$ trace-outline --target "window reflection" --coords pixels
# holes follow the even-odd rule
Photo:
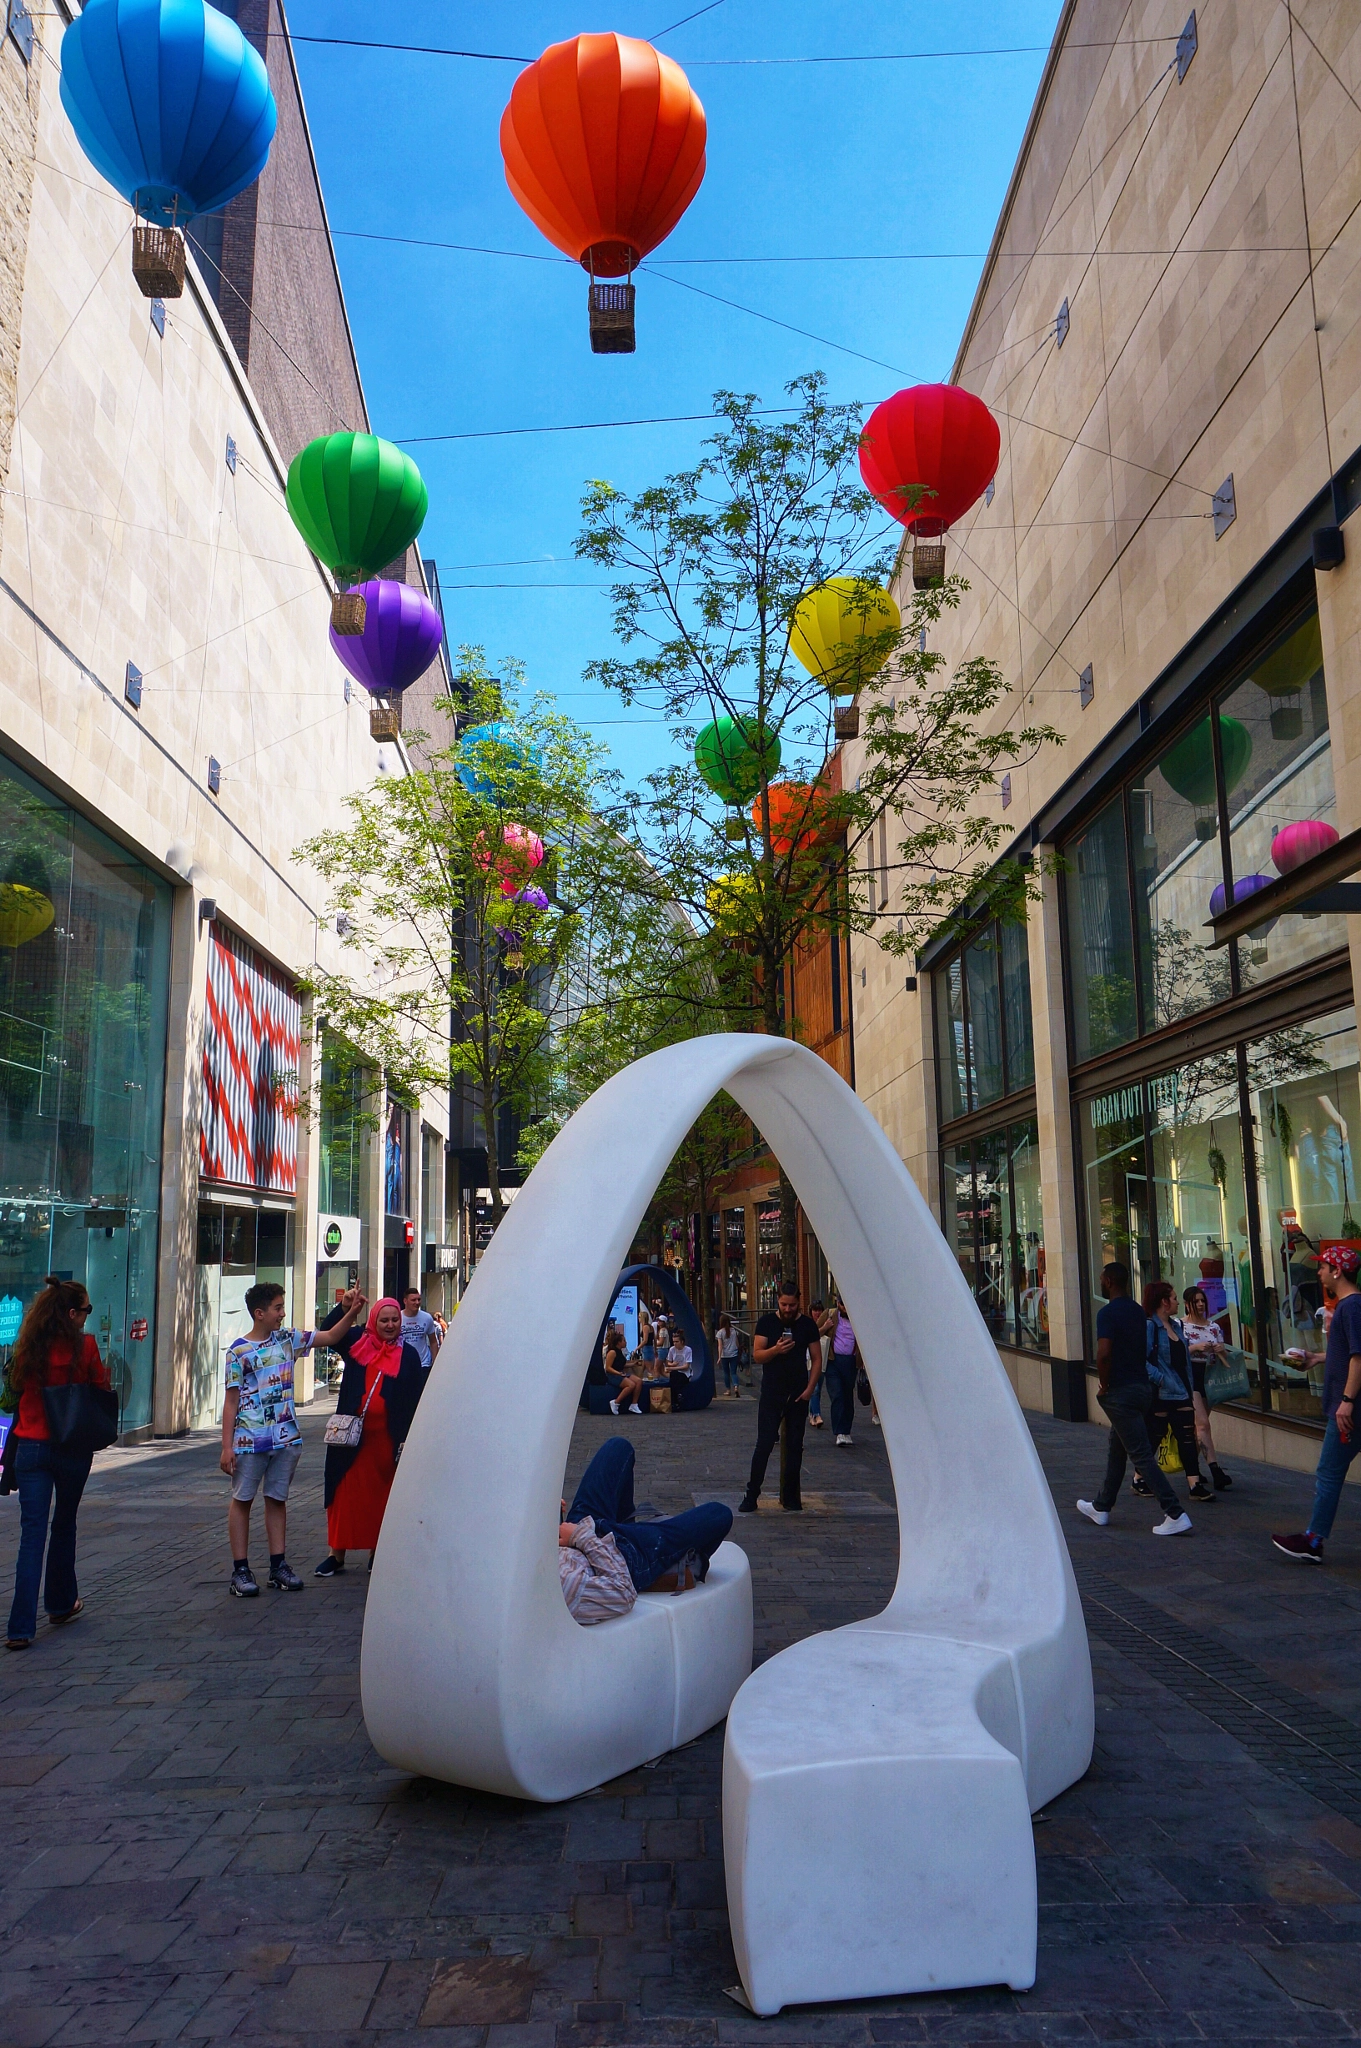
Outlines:
[[[1083,1061],[1130,1040],[1137,1031],[1133,950],[1122,800],[1117,797],[1066,850],[1069,866],[1066,882],[1074,1040],[1077,1060]]]
[[[1157,1228],[1157,1276],[1173,1283],[1180,1305],[1189,1286],[1203,1287],[1211,1320],[1217,1322],[1230,1353],[1243,1352],[1250,1383],[1257,1384],[1251,1268],[1239,1106],[1236,1050],[1230,1049],[1163,1074],[1145,1085],[1150,1132],[1152,1208]]]
[[[942,1121],[948,1122],[967,1113],[970,1108],[967,1051],[965,1028],[962,960],[957,957],[934,976],[935,1004]]]
[[[998,1099],[1006,1092],[1003,1062],[998,950],[995,927],[991,927],[965,949],[964,957],[968,1002],[968,1018],[974,1100],[978,1107]]]
[[[942,1157],[942,1202],[946,1239],[959,1263],[971,1291],[975,1291],[974,1212],[971,1148],[966,1145],[945,1148]]]
[[[1049,1340],[1037,1124],[1030,1118],[942,1151],[942,1198],[946,1235],[995,1342],[1047,1353]]]
[[[1231,995],[1228,951],[1209,949],[1209,898],[1222,876],[1211,728],[1208,715],[1181,737],[1129,791],[1129,815],[1135,882],[1134,899],[1144,1031],[1154,1031]],[[1234,740],[1226,725],[1226,774]]]

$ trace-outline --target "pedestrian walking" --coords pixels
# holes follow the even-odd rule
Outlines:
[[[1326,1305],[1332,1304],[1324,1366],[1323,1397],[1326,1431],[1316,1470],[1314,1500],[1308,1527],[1304,1532],[1272,1535],[1273,1546],[1293,1562],[1320,1565],[1323,1561],[1323,1545],[1331,1533],[1345,1478],[1360,1445],[1356,1432],[1356,1407],[1361,1398],[1361,1293],[1356,1285],[1361,1256],[1351,1245],[1331,1245],[1319,1252],[1318,1268]]]
[[[781,1282],[775,1312],[760,1316],[754,1330],[753,1356],[762,1369],[757,1436],[746,1493],[739,1505],[739,1513],[755,1513],[770,1454],[784,1429],[784,1446],[780,1472],[780,1503],[788,1511],[801,1511],[800,1475],[809,1400],[821,1374],[820,1328],[812,1316],[800,1312],[798,1285]]]
[[[1228,1490],[1233,1482],[1219,1462],[1212,1432],[1211,1414],[1206,1391],[1206,1370],[1211,1363],[1227,1356],[1223,1330],[1210,1318],[1207,1294],[1203,1286],[1191,1285],[1184,1290],[1183,1301],[1186,1312],[1182,1320],[1194,1381],[1193,1396],[1198,1445],[1206,1460],[1216,1493]]]
[[[835,1446],[852,1446],[853,1431],[856,1383],[860,1362],[857,1340],[840,1295],[835,1298],[835,1313],[826,1365],[831,1419]]]
[[[1174,1437],[1192,1500],[1214,1501],[1214,1490],[1200,1472],[1190,1358],[1181,1321],[1175,1314],[1177,1294],[1169,1281],[1153,1281],[1144,1289],[1143,1306],[1146,1318],[1148,1374],[1155,1391],[1150,1433],[1156,1447],[1169,1429]]]
[[[1111,1423],[1105,1480],[1094,1500],[1078,1499],[1077,1510],[1098,1526],[1107,1526],[1129,1461],[1165,1510],[1163,1519],[1152,1532],[1159,1536],[1191,1534],[1193,1524],[1157,1463],[1148,1427],[1156,1404],[1156,1393],[1148,1375],[1148,1322],[1141,1308],[1129,1298],[1129,1270],[1120,1262],[1109,1262],[1101,1273],[1100,1287],[1106,1303],[1096,1318],[1099,1401]]]
[[[7,1372],[9,1389],[18,1397],[17,1412],[5,1444],[1,1490],[20,1493],[20,1537],[6,1647],[15,1651],[29,1648],[36,1634],[38,1600],[46,1552],[45,1610],[51,1623],[64,1625],[83,1611],[75,1570],[77,1513],[92,1461],[94,1447],[54,1439],[44,1393],[50,1388],[84,1385],[108,1390],[111,1383],[94,1338],[85,1333],[85,1323],[93,1308],[84,1285],[49,1275],[23,1317]]]
[[[331,1578],[344,1571],[348,1549],[368,1549],[371,1564],[401,1450],[427,1378],[414,1347],[401,1336],[401,1306],[390,1297],[374,1303],[361,1335],[326,1333],[328,1342],[337,1343],[345,1362],[335,1415],[361,1418],[359,1444],[327,1443],[323,1486],[330,1552],[314,1570],[317,1577]]]
[[[423,1370],[428,1372],[439,1352],[443,1334],[437,1319],[422,1307],[420,1288],[410,1287],[403,1294],[402,1337],[416,1351]]]
[[[815,1428],[825,1427],[821,1406],[828,1351],[828,1339],[826,1334],[825,1305],[821,1299],[814,1299],[810,1304],[809,1312],[819,1329],[820,1372],[809,1401],[809,1426]]]
[[[739,1374],[740,1340],[730,1315],[725,1312],[719,1317],[716,1332],[718,1355],[723,1374],[725,1395],[729,1398],[736,1399],[740,1398]]]
[[[270,1560],[268,1583],[273,1590],[300,1591],[305,1585],[286,1560],[286,1501],[303,1447],[294,1409],[294,1363],[315,1345],[340,1346],[364,1302],[355,1290],[343,1296],[324,1333],[282,1328],[286,1293],[279,1283],[259,1282],[245,1292],[245,1306],[253,1321],[250,1335],[236,1340],[227,1350],[220,1465],[232,1480],[228,1525],[233,1567],[228,1591],[236,1597],[257,1597],[260,1589],[248,1561],[250,1514],[255,1494],[263,1488],[265,1521]]]

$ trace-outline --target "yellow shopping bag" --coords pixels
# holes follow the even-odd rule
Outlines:
[[[1169,1475],[1183,1470],[1176,1439],[1169,1425],[1156,1448],[1157,1464],[1162,1472]]]

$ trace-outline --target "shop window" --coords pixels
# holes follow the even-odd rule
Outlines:
[[[1151,1213],[1156,1234],[1156,1276],[1173,1284],[1181,1314],[1187,1288],[1202,1287],[1209,1317],[1218,1323],[1227,1346],[1243,1354],[1251,1384],[1258,1386],[1250,1247],[1239,1100],[1237,1053],[1232,1049],[1179,1067],[1145,1084],[1151,1160]]]
[[[1356,1137],[1361,1128],[1356,1012],[1351,1008],[1300,1027],[1275,1033],[1248,1046],[1248,1071],[1254,1107],[1264,1208],[1261,1230],[1265,1291],[1263,1319],[1274,1406],[1286,1413],[1322,1420],[1323,1300],[1318,1274],[1319,1252],[1338,1241],[1361,1248],[1361,1194],[1358,1190]]]
[[[1003,1015],[1005,1028],[1008,1092],[1013,1093],[1034,1083],[1034,1059],[1029,970],[1028,934],[1025,926],[1006,922],[1000,928]]]
[[[1047,1353],[1049,1340],[1037,1125],[1032,1118],[1000,1128],[968,1143],[945,1147],[942,1154],[942,1195],[945,1235],[996,1343]]]
[[[388,1215],[405,1217],[408,1213],[408,1195],[411,1158],[411,1111],[395,1098],[389,1097],[385,1140],[384,1167],[385,1209]]]
[[[149,1426],[156,1336],[156,1292],[171,901],[171,890],[123,849],[8,763],[0,759],[0,1306],[10,1332],[49,1272],[80,1279],[95,1308],[88,1326],[110,1368],[124,1432]]]
[[[967,947],[963,955],[967,996],[973,1103],[982,1107],[1000,1098],[1006,1091],[1002,1038],[999,963],[995,927],[991,927]]]
[[[1210,948],[1211,897],[1223,874],[1211,717],[1207,714],[1180,736],[1129,790],[1128,819],[1134,879],[1133,899],[1143,1030],[1152,1032],[1224,999],[1232,994],[1228,952]],[[1241,757],[1241,730],[1232,720],[1220,720],[1226,770]]]
[[[1075,1059],[1082,1062],[1133,1039],[1137,1031],[1134,954],[1131,921],[1123,800],[1117,797],[1065,851],[1068,868],[1065,878]]]
[[[1106,1264],[1119,1262],[1130,1271],[1132,1295],[1137,1299],[1145,1285],[1156,1276],[1145,1138],[1142,1083],[1108,1092],[1081,1105],[1082,1166],[1090,1286],[1094,1308],[1100,1306],[1099,1275]]]
[[[941,1122],[948,1122],[969,1112],[970,1106],[968,1059],[964,1015],[963,963],[959,956],[934,975],[938,1070],[940,1078]]]
[[[976,1269],[974,1245],[974,1202],[971,1147],[967,1144],[945,1148],[942,1157],[942,1202],[945,1237],[960,1266],[971,1292],[976,1292]]]
[[[933,974],[941,1124],[945,1124],[1034,1084],[1034,1065],[1026,927],[993,922],[985,927],[951,960]]]
[[[323,1215],[359,1216],[361,1212],[360,1192],[363,1078],[360,1068],[344,1048],[323,1039],[320,1094],[318,1208]]]

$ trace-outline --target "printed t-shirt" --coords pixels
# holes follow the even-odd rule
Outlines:
[[[1111,1353],[1107,1384],[1109,1389],[1150,1385],[1146,1359],[1147,1336],[1145,1315],[1141,1307],[1126,1295],[1109,1300],[1098,1313],[1096,1320],[1097,1340],[1110,1339]]]
[[[44,1386],[80,1383],[92,1384],[107,1388],[110,1383],[94,1337],[87,1334],[83,1336],[78,1360],[74,1345],[54,1344],[49,1354],[47,1368],[41,1380],[29,1383],[22,1391],[13,1432],[15,1437],[48,1440],[50,1436],[43,1393]]]
[[[416,1351],[423,1369],[428,1370],[432,1363],[430,1344],[431,1337],[439,1332],[435,1317],[421,1308],[414,1317],[403,1314],[401,1322],[402,1338]]]
[[[1349,1295],[1338,1300],[1329,1327],[1324,1369],[1323,1400],[1325,1418],[1331,1418],[1345,1389],[1350,1357],[1361,1353],[1361,1293]]]
[[[754,1334],[773,1347],[787,1331],[794,1336],[794,1348],[776,1357],[767,1356],[762,1363],[763,1378],[769,1378],[775,1386],[786,1386],[792,1391],[800,1390],[808,1383],[808,1347],[819,1343],[820,1334],[816,1322],[805,1313],[799,1313],[790,1321],[775,1313],[768,1313],[757,1319]]]
[[[234,1454],[267,1453],[301,1441],[294,1409],[294,1361],[312,1350],[312,1332],[283,1328],[258,1341],[249,1337],[236,1340],[226,1354],[226,1389],[239,1389],[240,1398],[232,1446]]]

